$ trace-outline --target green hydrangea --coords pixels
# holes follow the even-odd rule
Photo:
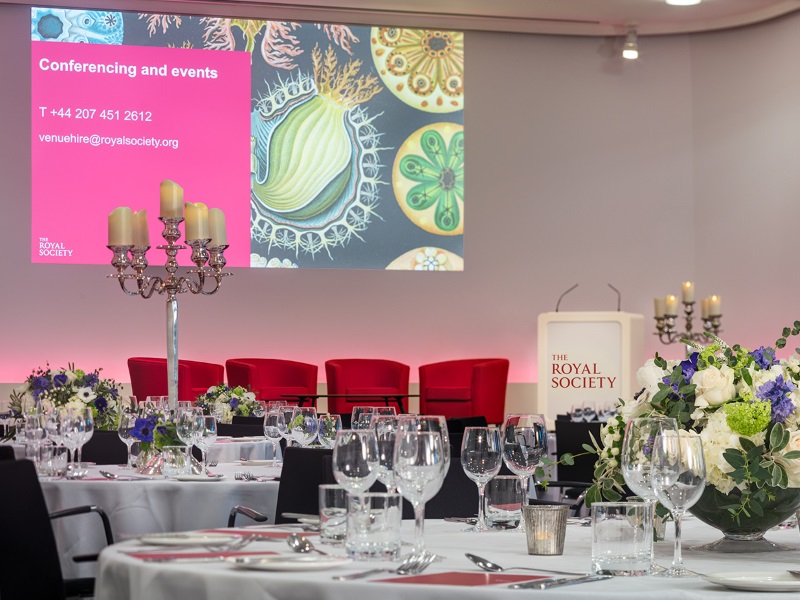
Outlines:
[[[752,402],[743,402],[729,403],[724,406],[727,424],[733,431],[741,435],[748,437],[752,436],[766,429],[770,422],[771,412],[771,402],[757,400]]]

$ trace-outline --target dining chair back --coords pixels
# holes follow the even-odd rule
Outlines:
[[[244,387],[255,393],[257,398],[263,401],[286,400],[285,395],[294,394],[301,396],[309,394],[313,395],[317,393],[317,384],[318,366],[291,360],[264,358],[235,358],[226,361],[225,366],[229,386],[233,387],[240,386]]]
[[[259,424],[252,424],[230,423],[232,424],[219,423],[217,427],[219,436],[229,436],[234,438],[264,436],[263,420],[259,420]]]
[[[332,449],[312,448],[306,448],[291,446],[284,449],[280,484],[277,497],[275,519],[276,524],[295,522],[297,520],[281,516],[286,512],[317,515],[319,511],[319,485],[333,481],[333,475],[328,464],[326,469],[325,457],[332,455]]]
[[[136,397],[138,402],[144,402],[148,396],[168,396],[168,377],[167,360],[162,358],[138,357],[128,358],[128,367],[131,380],[132,394]],[[207,392],[208,388],[224,383],[224,365],[197,361],[185,360],[178,360],[178,400],[185,401],[195,401],[198,396]]]
[[[583,444],[592,445],[590,434],[600,443],[600,432],[602,424],[598,422],[576,422],[555,420],[556,449],[559,456],[568,453],[575,455],[584,453]],[[594,478],[594,469],[596,458],[595,454],[575,458],[573,465],[558,464],[558,479],[592,484]]]
[[[105,431],[97,430],[82,448],[82,460],[89,462],[93,462],[99,465],[124,464],[127,462],[127,447],[120,439],[117,431]]]
[[[8,445],[0,445],[0,461],[5,460],[15,460],[15,455],[13,447]]]
[[[408,393],[410,369],[408,365],[391,360],[364,358],[353,358],[349,359],[337,359],[326,361],[325,365],[327,380],[327,392],[332,395],[352,394],[359,395],[378,394],[376,395],[397,394],[404,398]],[[349,414],[354,406],[362,405],[369,406],[385,406],[385,401],[380,397],[371,398],[367,397],[356,398],[328,398],[328,411],[332,413]]]
[[[477,358],[446,361],[419,366],[420,413],[431,415],[443,415],[447,418],[460,418],[476,416],[484,416],[489,423],[498,424],[504,421],[506,390],[509,366],[509,360],[501,358]]]

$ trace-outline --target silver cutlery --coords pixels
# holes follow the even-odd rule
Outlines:
[[[288,545],[294,552],[301,553],[317,552],[322,555],[327,555],[327,553],[316,548],[310,540],[303,536],[297,533],[291,533],[286,539]]]
[[[519,583],[510,585],[509,588],[514,589],[538,589],[545,590],[550,588],[596,581],[610,579],[614,576],[606,575],[586,575],[581,577],[566,578],[541,580]]]
[[[274,479],[273,477],[263,476],[257,476],[249,471],[235,471],[234,474],[234,479],[241,481],[251,481],[262,482],[269,481]]]
[[[586,575],[583,573],[567,572],[563,571],[543,569],[531,567],[513,567],[505,568],[482,557],[469,553],[465,553],[465,556],[472,562],[485,571],[494,572],[503,572],[509,570],[528,570],[537,572],[557,574],[561,575],[584,576]]]
[[[334,576],[333,579],[337,581],[347,581],[359,579],[382,573],[388,573],[402,575],[412,575],[421,573],[435,560],[436,556],[431,553],[426,552],[420,555],[411,554],[406,557],[399,567],[395,569],[387,568],[381,568],[345,575]]]
[[[101,476],[105,478],[110,480],[121,481],[125,481],[146,480],[150,478],[145,477],[140,477],[123,475],[121,476],[104,470],[100,470],[99,472]]]

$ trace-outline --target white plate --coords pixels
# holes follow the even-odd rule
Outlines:
[[[703,575],[704,580],[736,590],[762,592],[781,592],[800,591],[800,578],[784,571],[763,571],[759,572],[722,572]]]
[[[272,466],[272,459],[255,459],[251,460],[240,460],[239,464],[243,466]],[[281,461],[278,461],[278,466],[281,466]]]
[[[172,546],[188,546],[217,545],[233,542],[241,538],[241,536],[215,533],[179,532],[173,533],[158,533],[146,535],[139,537],[138,541],[147,545]]]
[[[298,571],[323,570],[338,567],[352,562],[350,558],[296,554],[283,554],[281,555],[248,556],[228,557],[226,561],[238,568],[257,570],[276,571]]]
[[[245,436],[243,437],[239,437],[233,438],[233,441],[240,442],[257,442],[266,441],[266,438],[263,436]]]
[[[212,476],[201,474],[194,474],[190,475],[178,475],[171,478],[177,481],[188,482],[202,482],[219,481],[225,478],[223,475],[216,475]]]
[[[216,440],[229,440],[234,438],[231,436],[217,436]]]

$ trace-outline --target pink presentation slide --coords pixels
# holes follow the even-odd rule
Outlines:
[[[116,46],[53,42],[32,42],[32,261],[46,263],[109,264],[112,255],[107,246],[107,215],[116,206],[147,210],[151,249],[147,256],[151,265],[163,265],[165,255],[154,247],[164,242],[159,214],[159,182],[169,178],[184,188],[186,202],[203,202],[226,212],[229,247],[225,255],[229,265],[247,267],[250,263],[250,54],[246,52],[128,46]],[[189,249],[180,253],[181,264],[188,265]]]

